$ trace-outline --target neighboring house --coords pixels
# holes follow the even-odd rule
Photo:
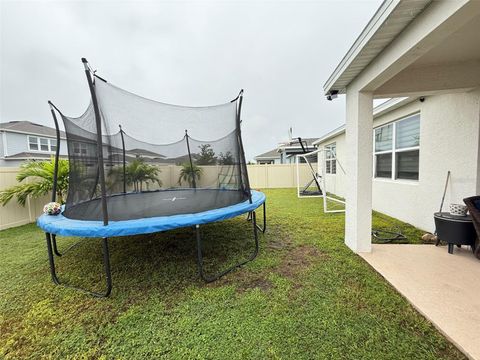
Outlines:
[[[303,148],[302,147],[297,139],[294,138],[287,143],[279,145],[276,149],[271,150],[267,152],[254,157],[258,165],[259,164],[294,164],[296,160],[295,159],[295,155],[304,153],[304,151],[309,152],[316,150],[316,145],[313,143],[319,138],[302,138]],[[303,158],[300,162],[305,162]]]
[[[257,164],[281,164],[280,159],[281,157],[279,153],[277,148],[274,149],[254,157],[255,160]]]
[[[46,126],[27,121],[13,121],[5,123],[0,123],[0,167],[18,167],[23,162],[27,160],[47,160],[55,155],[56,147],[56,130]],[[92,159],[92,164],[96,163],[96,143],[89,139],[78,137],[78,141],[72,141],[72,146],[73,154],[80,157]],[[126,151],[126,160],[131,161],[136,158],[144,158],[147,162],[160,163],[170,163],[164,160],[165,156],[143,149],[131,149]],[[105,145],[105,152],[106,166],[121,164],[123,160],[122,149],[113,147],[110,148],[110,155]],[[60,157],[67,158],[68,154],[66,138],[66,134],[62,130],[60,133]]]
[[[55,129],[42,125],[27,121],[12,121],[5,123],[0,123],[0,167],[17,167],[26,160],[44,160],[49,159],[55,154],[56,148],[56,133]],[[61,131],[60,153],[62,157],[66,157],[67,153],[65,133]]]
[[[130,162],[136,159],[141,158],[147,162],[151,163],[160,164],[167,164],[169,160],[165,160],[165,156],[154,152],[149,150],[136,148],[134,149],[127,149],[125,152],[125,158],[126,162]],[[113,146],[109,149],[104,148],[105,157],[110,161],[112,165],[118,165],[123,163],[123,150],[118,147],[121,144],[117,144],[117,147]]]
[[[314,143],[318,138],[301,138],[304,145],[303,148],[299,143],[299,142],[294,139],[288,144],[284,145],[280,145],[277,150],[280,155],[280,164],[291,164],[295,163],[295,155],[299,154],[304,153],[304,147],[306,152],[310,152],[316,150]],[[305,162],[302,158],[300,162]]]
[[[324,85],[325,96],[330,100],[341,94],[346,94],[346,121],[345,132],[341,129],[318,140],[318,146],[335,145],[338,160],[345,166],[346,176],[338,172],[328,175],[332,180],[342,178],[337,187],[337,192],[346,198],[345,244],[357,252],[371,252],[372,208],[429,231],[434,231],[433,213],[439,210],[448,170],[451,174],[444,208],[447,212],[449,203],[463,203],[463,198],[480,193],[480,51],[478,35],[480,31],[480,1],[418,1],[396,0],[383,3]],[[373,110],[373,98],[392,99]]]

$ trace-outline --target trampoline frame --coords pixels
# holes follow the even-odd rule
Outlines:
[[[105,277],[105,290],[101,292],[94,291],[63,282],[58,277],[55,264],[55,257],[62,257],[80,243],[83,239],[70,246],[64,251],[60,252],[57,245],[57,235],[46,231],[45,234],[51,278],[54,284],[81,291],[96,297],[108,297],[112,290],[112,280],[108,237],[102,237],[103,266]],[[254,235],[254,249],[248,258],[218,273],[211,276],[206,275],[204,268],[202,238],[199,224],[193,226],[197,247],[197,266],[200,277],[207,283],[212,282],[255,259],[259,250],[258,231],[265,233],[266,229],[266,204],[263,200],[263,227],[257,225],[256,209],[248,211],[247,221],[252,223]],[[95,118],[97,134],[97,147],[99,170],[99,180],[101,191],[101,200],[103,223],[106,227],[109,222],[107,206],[107,199],[103,161],[101,118],[92,76],[106,82],[104,79],[94,74],[85,58],[82,59],[95,114]],[[55,155],[55,161],[52,191],[52,202],[56,201],[58,166],[60,147],[60,131],[55,111],[61,114],[60,110],[50,101],[48,102],[55,125],[57,145]],[[239,100],[236,116],[236,128],[240,151],[239,170],[242,174],[242,167],[246,164],[240,126],[241,121],[240,116],[243,98],[243,89],[233,101]],[[248,196],[248,200],[252,205],[252,196],[249,182],[248,173],[246,173],[245,184],[240,177],[242,191]],[[191,165],[193,168],[188,140],[187,130],[185,134],[187,139],[188,153]],[[125,172],[125,149],[123,149],[123,166]],[[120,125],[120,130],[123,145],[123,131]],[[125,183],[122,192],[126,193]]]
[[[108,297],[112,289],[112,281],[110,259],[110,254],[107,237],[102,237],[102,242],[103,264],[106,284],[104,292],[97,292],[62,282],[58,277],[55,264],[55,256],[61,257],[80,243],[81,241],[75,243],[66,249],[63,253],[59,251],[57,246],[56,235],[46,232],[46,240],[51,277],[54,284],[77,290],[96,297]],[[203,259],[204,258],[200,225],[195,225],[193,229],[196,240],[197,250],[197,265],[199,276],[207,283],[215,281],[236,269],[255,259],[258,254],[259,248],[258,231],[265,233],[266,229],[266,206],[264,201],[263,206],[263,228],[258,225],[256,219],[256,211],[249,211],[247,221],[252,222],[254,237],[254,249],[248,258],[239,262],[234,265],[211,276],[206,275],[204,268]]]

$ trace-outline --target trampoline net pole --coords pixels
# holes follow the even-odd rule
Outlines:
[[[101,189],[102,211],[104,225],[108,225],[108,215],[106,195],[105,175],[104,171],[103,152],[103,142],[101,124],[101,118],[97,100],[95,90],[87,60],[84,58],[82,58],[82,62],[83,62],[92,100],[95,116],[97,148],[98,167],[98,171]]]
[[[57,186],[58,178],[58,163],[59,159],[60,143],[60,132],[58,123],[56,115],[54,109],[53,104],[49,101],[50,108],[52,116],[54,121],[56,133],[56,142],[55,161],[53,178],[52,195],[51,201],[54,202],[56,201]]]
[[[120,133],[121,137],[122,149],[123,170],[123,193],[126,193],[126,159],[125,146],[124,133],[122,129],[121,125],[119,125]]]
[[[249,198],[249,202],[252,203],[250,187],[248,173],[241,134],[241,113],[243,98],[243,88],[240,92],[238,99],[238,103],[236,121],[237,131],[237,135],[239,151],[239,176],[240,186],[242,190],[247,194]],[[245,179],[242,178],[243,174],[245,177]]]
[[[190,148],[188,131],[186,129],[185,131],[185,136],[188,154],[190,166],[191,175],[192,183],[193,188],[196,189],[196,175],[195,170],[193,164]]]

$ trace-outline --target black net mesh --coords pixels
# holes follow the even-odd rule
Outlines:
[[[135,95],[96,78],[94,84],[101,120],[102,142],[102,155],[98,157],[97,129],[94,108],[92,103],[81,117],[73,118],[62,115],[66,132],[70,165],[69,190],[64,215],[71,218],[90,220],[102,220],[100,158],[103,159],[108,215],[109,220],[121,220],[201,212],[234,204],[248,199],[250,193],[237,116],[239,112],[239,100],[216,106],[202,107],[186,107],[157,102]]]

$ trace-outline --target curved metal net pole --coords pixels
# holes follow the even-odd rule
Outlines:
[[[97,148],[98,170],[99,177],[101,190],[102,208],[103,219],[104,225],[108,225],[108,213],[106,197],[106,189],[104,168],[103,153],[103,145],[101,123],[101,118],[97,99],[96,94],[89,67],[88,62],[85,58],[82,58],[82,62],[83,62],[88,83],[91,95],[95,116],[97,135]]]
[[[125,147],[124,132],[120,124],[119,126],[120,132],[122,145],[123,171],[123,193],[126,193],[126,154]]]
[[[192,179],[192,184],[194,189],[196,189],[196,178],[195,180],[196,175],[194,170],[192,158],[190,148],[189,141],[189,137],[188,132],[189,131],[185,130],[185,136],[187,148],[189,159],[191,173]]]
[[[60,132],[57,118],[55,112],[55,110],[59,111],[53,104],[51,101],[47,101],[50,107],[51,114],[54,121],[56,133],[56,142],[55,161],[53,177],[52,194],[51,199],[52,203],[56,201],[57,190],[58,174],[58,165],[60,149]],[[54,234],[52,237],[54,253],[58,256],[63,256],[58,250],[56,241],[56,237]]]
[[[236,126],[237,138],[239,150],[239,162],[238,166],[239,170],[239,177],[240,185],[242,189],[248,196],[250,204],[252,203],[250,186],[248,172],[246,165],[246,162],[243,145],[241,133],[241,114],[243,99],[243,88],[239,94],[236,100],[238,99],[237,111],[236,118]],[[243,173],[245,175],[245,179],[241,178]]]

